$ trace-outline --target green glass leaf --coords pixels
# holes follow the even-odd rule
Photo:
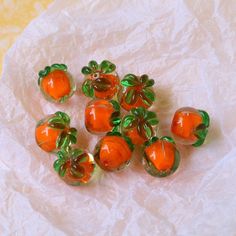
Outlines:
[[[134,74],[127,74],[127,76],[126,74],[122,80],[121,79],[121,84],[126,87],[129,87],[136,86],[140,83],[139,82],[137,78]]]
[[[60,159],[58,159],[55,161],[54,162],[53,166],[55,171],[58,172],[59,172],[59,170],[62,164],[63,166],[64,162],[64,161]]]
[[[155,118],[156,120],[157,117],[155,112],[150,111],[146,111],[145,117],[144,118],[148,120]]]
[[[45,76],[49,74],[51,71],[51,67],[50,66],[46,66],[44,70],[45,72]]]
[[[45,77],[47,72],[43,70],[41,70],[41,72],[40,70],[38,74],[39,78],[40,78],[44,77],[44,75]]]
[[[87,66],[83,67],[81,71],[83,73],[81,74],[88,75],[92,73],[92,69]]]
[[[71,156],[72,158],[76,158],[84,153],[85,152],[81,149],[73,149],[71,152]]]
[[[145,74],[141,76],[140,79],[141,83],[144,84],[149,80],[149,79],[148,75]]]
[[[40,86],[42,79],[42,77],[39,77],[38,80],[38,86]]]
[[[136,103],[132,101],[136,100],[137,102],[137,99],[136,97],[135,94],[136,96],[135,91],[134,89],[130,89],[126,95],[125,98],[126,103],[129,104],[134,103]],[[136,99],[133,99],[135,98],[136,98]]]
[[[111,72],[115,71],[116,67],[114,64],[107,60],[105,60],[101,62],[100,67],[103,73],[107,74],[109,73],[113,73]]]
[[[69,137],[71,136],[69,135],[65,132],[63,131],[58,138],[56,142],[56,147],[59,148],[63,149],[67,149],[71,143],[71,137],[73,141],[74,141],[72,137],[75,137],[73,136]]]
[[[98,63],[96,61],[92,60],[91,60],[88,65],[89,67],[90,68],[94,71],[98,70]]]
[[[142,126],[144,127],[142,127],[145,131],[145,137],[147,138],[151,138],[153,134],[153,131],[151,126],[146,123],[145,122]]]
[[[128,145],[131,151],[135,150],[134,149],[134,145],[129,137],[128,137],[124,135],[123,137],[126,142]]]
[[[55,115],[56,116],[51,117],[48,121],[49,124],[54,123],[61,123],[62,121],[63,120],[59,117]]]
[[[73,135],[68,135],[70,142],[70,144],[76,144],[77,142],[77,137]]]
[[[51,71],[56,70],[68,71],[67,70],[67,66],[64,64],[55,64],[51,65]]]
[[[152,105],[152,101],[150,100],[141,92],[140,94],[139,92],[139,95],[144,103],[149,107]]]
[[[75,137],[77,137],[77,129],[73,128],[70,128],[68,132],[68,134],[73,135]]]
[[[206,136],[208,132],[208,128],[203,124],[200,124],[196,129],[194,133],[196,137],[203,139],[205,139]]]
[[[163,136],[163,138],[162,136],[160,140],[168,141],[169,142],[175,144],[174,140],[172,140],[174,139],[168,136]]]
[[[152,90],[148,88],[144,88],[142,91],[145,96],[146,97],[153,102],[154,100],[155,102],[155,94]]]
[[[158,124],[159,122],[157,118],[155,118],[147,120],[148,123],[153,126]]]
[[[204,142],[206,140],[204,139],[200,139],[198,140],[193,144],[192,145],[192,146],[197,147],[201,146]]]
[[[56,155],[57,155],[58,159],[63,160],[61,161],[65,161],[67,159],[68,153],[64,150],[59,150]]]
[[[128,128],[132,127],[136,120],[136,117],[133,115],[128,115],[124,117],[122,121],[122,125],[124,128]]]
[[[56,148],[61,148],[61,147],[63,144],[66,137],[66,133],[64,132],[62,132],[58,137],[56,141]]]
[[[146,111],[146,109],[142,107],[137,107],[139,108],[132,108],[131,110],[131,114],[132,114],[140,118],[145,117]]]
[[[203,124],[207,127],[209,127],[210,123],[210,118],[207,112],[206,112],[202,110],[198,110],[201,115],[203,120]]]
[[[110,136],[121,136],[123,135],[119,132],[115,131],[116,132],[109,132],[105,135]]]
[[[115,126],[119,125],[121,122],[121,118],[119,117],[114,117],[113,119],[112,117],[111,123]]]
[[[116,133],[120,131],[120,126],[118,125],[116,126],[114,126],[111,131],[111,133]]]
[[[62,177],[64,177],[66,172],[66,167],[64,163],[63,165],[61,165],[58,171],[58,174]]]
[[[58,111],[54,114],[58,117],[61,118],[62,121],[67,125],[71,124],[70,123],[70,118],[66,113],[59,111]]]
[[[145,87],[150,87],[154,85],[155,81],[152,79],[149,80],[145,83]]]
[[[111,105],[112,104],[115,111],[120,111],[120,106],[118,102],[114,100],[110,100]]]
[[[92,81],[90,80],[85,80],[82,86],[82,90],[84,94],[88,97],[94,97],[94,90],[92,86]]]

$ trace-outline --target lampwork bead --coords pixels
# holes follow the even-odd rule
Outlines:
[[[36,142],[40,148],[47,152],[54,152],[62,148],[66,148],[70,145],[76,143],[77,139],[77,130],[74,128],[70,128],[70,117],[65,113],[59,111],[55,113],[55,114],[47,116],[47,117],[39,121],[36,126],[35,132],[35,136]]]
[[[43,95],[48,101],[58,103],[63,103],[67,101],[74,93],[76,89],[76,87],[74,81],[71,76],[67,71],[67,66],[63,64],[54,64],[50,66],[46,66],[45,69],[40,71],[38,75],[39,75],[38,84]]]
[[[94,159],[92,155],[80,149],[73,149],[67,152],[64,150],[59,151],[57,154],[58,159],[54,162],[54,168],[55,170],[58,174],[61,179],[66,183],[70,185],[81,185],[89,183],[92,179],[95,168],[95,164]]]
[[[110,131],[115,127],[120,124],[120,108],[119,103],[113,100],[107,101],[109,100],[101,99],[94,99],[87,104],[85,111],[85,124],[86,128],[89,132],[94,133],[96,134]]]
[[[156,137],[151,138],[150,140],[145,143],[144,152],[143,162],[142,162],[145,169],[150,175],[157,177],[164,177],[169,175],[175,172],[179,165],[180,157],[179,153],[172,138],[165,136],[160,139]]]
[[[208,113],[202,110],[198,110],[194,108],[188,107],[185,107],[178,109],[175,113],[172,121],[171,130],[172,133],[176,142],[186,145],[192,145],[196,147],[197,147],[203,144],[207,135],[210,122],[210,119]]]
[[[124,77],[121,81],[122,88],[120,90],[118,95],[118,99],[121,105],[124,109],[128,111],[132,109],[133,108],[139,107],[148,108],[152,105],[155,100],[155,94],[153,91],[152,86],[154,85],[154,81],[153,79],[149,79],[148,75],[137,76],[133,74],[128,74],[124,76]]]
[[[100,140],[97,144],[94,151],[94,157],[97,164],[103,169],[107,171],[113,171],[122,169],[126,166],[127,166],[130,161],[132,156],[133,146],[132,142],[131,141],[128,137],[124,136],[117,132],[112,132],[114,133],[109,133]]]
[[[150,139],[154,134],[154,128],[158,123],[159,122],[154,112],[148,111],[144,108],[142,107],[138,107],[140,108],[132,108],[130,114],[129,114],[123,117],[121,124],[122,133],[130,138],[133,144],[140,145],[141,145],[146,141]]]
[[[109,61],[105,60],[100,63],[99,65],[96,61],[90,61],[88,65],[88,66],[83,67],[81,71],[84,76],[85,80],[82,86],[82,90],[85,95],[89,97],[94,97],[104,99],[112,99],[116,94],[118,90],[119,86],[119,78],[115,70],[116,66],[112,63]]]

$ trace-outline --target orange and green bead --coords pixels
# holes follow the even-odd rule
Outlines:
[[[70,125],[70,118],[66,113],[59,111],[54,114],[50,115],[43,119],[38,122],[35,129],[35,138],[36,142],[41,149],[47,152],[55,152],[61,149],[65,149],[69,147],[71,145],[76,143],[77,141],[77,131],[75,128],[71,128]]]
[[[93,156],[89,153],[81,149],[71,149],[67,150],[67,151],[63,149],[57,153],[57,159],[54,163],[54,168],[57,173],[62,180],[69,185],[73,185],[74,186],[88,184],[92,179],[94,175],[94,172],[96,167]]]
[[[67,101],[74,93],[76,89],[76,86],[72,77],[67,70],[67,66],[64,64],[54,64],[50,66],[46,66],[44,70],[41,70],[38,74],[39,78],[38,79],[38,84],[43,95],[48,101],[56,103],[63,103]]]
[[[145,74],[140,76],[137,76],[133,74],[128,74],[124,76],[124,77],[121,81],[121,85],[122,87],[119,92],[118,97],[118,99],[122,108],[128,111],[134,108],[140,107],[147,108],[151,107],[151,106],[155,100],[155,94],[152,88],[154,84],[155,83],[153,79],[149,79],[148,75]]]
[[[88,66],[84,66],[81,71],[84,76],[85,81],[83,83],[82,88],[82,92],[88,97],[104,99],[111,99],[116,95],[119,88],[119,83],[120,83],[118,75],[116,72],[116,65],[111,62],[107,60],[102,61],[99,65],[96,61],[93,60],[88,63]]]
[[[131,159],[133,150],[134,150],[134,147],[130,139],[127,137],[118,132],[111,132],[107,134],[97,143],[97,144],[94,151],[94,157],[97,164],[104,170],[109,171],[113,171],[120,170],[126,167],[129,163]]]
[[[148,141],[145,143],[142,162],[145,170],[151,175],[155,177],[164,177],[170,175],[176,171],[179,165],[180,160],[180,156],[179,152],[176,147],[174,140],[170,137],[164,136],[161,138],[153,137]]]
[[[85,109],[85,126],[87,130],[91,133],[97,134],[106,133],[113,130],[114,129],[119,125],[121,121],[120,114],[120,107],[118,102],[114,100],[96,99],[94,99],[88,103]]]
[[[177,110],[174,115],[171,126],[171,131],[176,141],[177,142],[184,145],[191,145],[195,147],[201,146],[204,142],[207,135],[210,123],[210,118],[207,112],[202,110],[198,110],[194,108],[190,107],[184,107]]]
[[[129,114],[123,117],[121,124],[121,127],[122,133],[130,138],[133,144],[137,145],[141,145],[152,137],[153,137],[155,133],[155,129],[157,126],[159,122],[157,117],[155,113],[146,109],[142,107],[137,107],[139,108],[132,108]]]

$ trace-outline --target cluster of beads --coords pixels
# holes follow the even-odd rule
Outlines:
[[[57,157],[54,163],[54,168],[62,180],[71,185],[78,185],[85,184],[91,181],[97,165],[102,169],[106,171],[114,171],[122,169],[128,165],[132,157],[132,153],[135,146],[142,146],[142,164],[144,168],[150,175],[158,177],[165,177],[175,172],[179,165],[180,159],[180,155],[175,142],[184,145],[190,145],[197,147],[204,143],[208,131],[210,119],[207,112],[188,107],[184,107],[176,111],[173,118],[171,126],[171,130],[173,138],[167,136],[157,137],[156,131],[159,121],[155,113],[148,110],[152,105],[155,100],[155,94],[153,90],[154,80],[149,78],[146,74],[139,76],[132,74],[125,75],[121,81],[116,71],[116,65],[104,59],[99,65],[96,61],[89,61],[88,66],[84,66],[81,71],[84,76],[84,81],[82,85],[82,91],[84,95],[91,98],[85,109],[84,116],[85,126],[88,132],[98,135],[103,135],[96,145],[92,154],[79,148],[75,147],[77,140],[77,130],[70,127],[70,118],[66,113],[59,111],[52,115],[50,115],[38,122],[35,131],[35,138],[37,143],[40,148],[47,152],[56,153]],[[76,89],[74,81],[72,77],[67,71],[67,66],[63,64],[54,64],[40,71],[38,83],[42,93],[47,100],[58,103],[64,103],[72,96]],[[121,116],[121,107],[127,113]]]

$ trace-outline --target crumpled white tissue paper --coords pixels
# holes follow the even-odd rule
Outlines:
[[[114,236],[127,235],[141,236],[146,235],[236,235],[236,229],[236,93],[236,5],[234,0],[196,1],[186,0],[148,1],[142,0],[108,1],[90,0],[92,1],[59,0],[50,5],[49,9],[28,26],[5,57],[3,76],[0,82],[0,144],[0,235],[82,235],[91,236],[110,235]],[[88,99],[78,90],[68,103],[60,105],[47,102],[40,93],[37,83],[37,72],[45,66],[55,63],[66,63],[80,88],[83,78],[80,69],[92,59],[99,61],[107,59],[115,63],[121,79],[126,73],[142,74],[146,73],[155,80],[156,103],[151,109],[157,112],[160,122],[160,135],[170,135],[170,123],[175,110],[184,106],[190,106],[208,111],[211,118],[211,125],[206,144],[199,148],[178,146],[182,156],[179,170],[172,176],[160,179],[149,176],[141,166],[139,150],[135,151],[132,163],[128,168],[117,173],[102,173],[101,178],[90,185],[81,187],[71,187],[62,182],[54,171],[52,165],[55,157],[44,152],[37,147],[34,138],[35,123],[48,114],[61,110],[71,115],[72,123],[79,131],[78,144],[91,152],[100,137],[91,135],[84,128],[83,112]]]

